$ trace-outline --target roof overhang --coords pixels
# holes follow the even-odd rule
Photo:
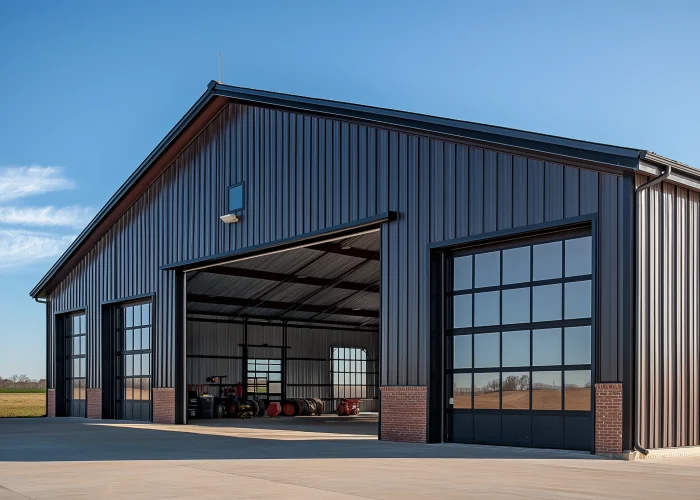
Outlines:
[[[74,267],[147,189],[221,110],[229,102],[227,98],[217,95],[211,86],[190,109],[136,170],[121,186],[34,288],[30,293],[33,298],[44,297],[64,279],[68,271]]]
[[[666,182],[668,182],[699,191],[700,191],[700,171],[687,165],[651,152],[645,151],[640,156],[638,171],[642,173],[655,177],[666,171],[669,167],[672,170]]]
[[[559,161],[576,165],[586,165],[603,170],[624,171],[648,170],[650,176],[656,165],[664,168],[659,156],[643,150],[608,145],[476,123],[368,106],[230,86],[211,81],[206,91],[111,198],[29,294],[33,297],[46,297],[68,274],[141,195],[230,101],[332,117],[368,124],[372,124],[443,139],[450,139],[486,147],[490,146],[502,151]],[[697,180],[693,182],[700,186],[700,172],[686,165],[678,164],[687,170],[687,175],[680,166],[674,175]]]

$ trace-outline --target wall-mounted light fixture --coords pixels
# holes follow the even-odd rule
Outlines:
[[[231,214],[227,214],[220,217],[221,221],[227,224],[235,223],[239,222],[239,218],[236,214],[232,213]]]

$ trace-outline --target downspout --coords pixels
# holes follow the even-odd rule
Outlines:
[[[35,302],[47,306],[45,314],[46,316],[45,322],[46,326],[46,372],[46,383],[47,389],[45,393],[45,407],[47,410],[47,417],[48,415],[48,389],[50,358],[49,352],[50,331],[48,317],[49,312],[48,309],[48,300],[42,300],[38,297],[34,297]]]
[[[637,337],[639,318],[640,302],[641,300],[639,291],[640,275],[638,253],[640,244],[638,227],[639,221],[639,201],[641,192],[651,187],[664,181],[670,176],[672,168],[670,164],[663,173],[647,182],[641,185],[635,189],[635,233],[636,237],[635,256],[634,256],[637,278],[635,286],[637,290],[635,304],[635,320],[637,328],[635,328],[636,359],[635,362],[635,404],[636,408],[635,423],[635,439],[634,450],[646,456],[649,454],[649,450],[640,445],[641,435],[641,397],[640,354],[639,349],[640,343]]]

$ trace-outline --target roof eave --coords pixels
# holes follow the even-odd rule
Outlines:
[[[476,123],[355,104],[235,87],[211,81],[204,93],[118,190],[32,290],[30,294],[33,298],[45,297],[65,276],[57,278],[61,269],[70,264],[75,265],[106,231],[119,210],[125,211],[133,202],[129,197],[140,187],[147,188],[159,174],[149,172],[155,164],[164,170],[182,149],[182,142],[186,144],[206,126],[208,113],[218,114],[217,106],[207,107],[217,99],[221,108],[229,100],[237,101],[373,123],[440,137],[454,137],[511,149],[515,151],[537,152],[563,159],[571,158],[616,169],[641,170],[649,162],[663,167],[665,161],[686,178],[696,179],[700,187],[700,172],[690,167],[642,150],[589,142]]]
[[[496,146],[508,146],[527,151],[535,151],[567,158],[576,158],[611,167],[633,169],[637,168],[640,149],[616,146],[572,139],[562,137],[434,116],[356,104],[231,86],[213,82],[212,87],[217,94],[237,101],[307,112],[315,114],[339,117],[425,133],[472,140]]]
[[[642,173],[654,176],[659,174],[669,168],[671,169],[671,173],[668,179],[668,182],[686,187],[700,192],[700,170],[683,163],[670,159],[649,151],[644,151],[640,154],[638,170]]]

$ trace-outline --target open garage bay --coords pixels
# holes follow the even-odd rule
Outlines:
[[[278,407],[287,418],[307,417],[319,419],[315,425],[326,427],[330,421],[337,427],[339,421],[325,418],[335,414],[345,399],[358,402],[344,405],[346,415],[378,411],[379,333],[380,286],[379,231],[374,230],[332,240],[212,265],[187,273],[186,367],[187,371],[187,422],[202,424],[212,420],[248,427],[245,419],[259,420],[270,406]],[[366,428],[377,437],[376,415],[373,424]],[[263,424],[252,423],[253,427],[266,428]]]

